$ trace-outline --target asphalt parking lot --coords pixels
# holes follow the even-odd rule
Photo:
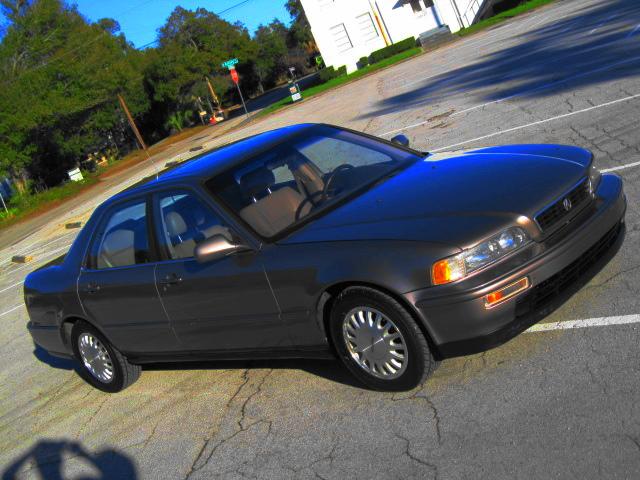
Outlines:
[[[498,27],[464,39],[223,136],[199,141],[207,147],[282,125],[305,121],[325,121],[387,137],[403,131],[418,148],[431,151],[505,143],[569,143],[593,149],[600,169],[623,176],[628,202],[626,238],[617,255],[582,288],[536,327],[499,348],[478,355],[444,361],[431,379],[415,391],[399,394],[373,392],[361,388],[337,362],[294,361],[191,364],[147,367],[138,383],[118,395],[106,395],[88,386],[73,372],[73,364],[35,349],[27,332],[21,283],[28,272],[67,249],[76,232],[61,227],[65,219],[85,217],[99,197],[74,209],[13,246],[0,250],[0,470],[4,478],[216,478],[333,479],[356,478],[638,478],[640,474],[640,261],[637,254],[640,248],[640,4],[633,0],[564,0]],[[16,252],[33,254],[35,262],[19,266],[9,261]]]

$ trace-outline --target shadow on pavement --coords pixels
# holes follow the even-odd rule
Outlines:
[[[86,450],[79,442],[63,440],[41,440],[14,461],[2,474],[2,480],[12,480],[24,477],[20,473],[22,469],[31,465],[29,471],[30,477],[36,473],[40,478],[48,480],[65,480],[73,478],[86,480],[113,479],[134,480],[138,478],[134,462],[126,455],[114,449],[105,449],[92,453]],[[82,462],[82,474],[75,473],[65,475],[70,469],[64,464],[72,460]]]
[[[143,369],[149,371],[203,370],[230,369],[296,369],[343,384],[356,387],[362,387],[349,373],[338,360],[292,359],[271,359],[267,360],[222,360],[200,361],[182,361],[174,363],[157,363],[144,365]],[[57,357],[50,354],[38,345],[34,345],[33,353],[37,360],[54,368],[69,371],[78,371],[78,365],[75,360]]]
[[[205,370],[227,369],[282,369],[301,370],[313,375],[324,378],[330,381],[357,388],[366,388],[357,381],[338,360],[287,359],[273,359],[269,360],[236,360],[166,363],[144,365],[143,369],[147,371]]]
[[[520,43],[482,56],[482,39],[473,40],[479,55],[474,63],[458,68],[454,68],[416,83],[414,88],[390,96],[379,102],[375,109],[362,116],[364,118],[399,112],[425,105],[432,105],[457,94],[473,97],[477,102],[490,102],[512,96],[542,97],[546,95],[634,76],[640,72],[640,32],[632,31],[640,21],[640,4],[631,0],[612,0],[598,5],[574,10],[569,15],[559,18],[531,31],[520,33],[515,30],[511,38],[520,38]],[[510,27],[508,23],[500,28]]]
[[[62,358],[58,357],[52,355],[41,347],[35,344],[33,354],[37,360],[50,366],[57,369],[68,370],[76,370],[77,365],[75,361],[71,359]]]

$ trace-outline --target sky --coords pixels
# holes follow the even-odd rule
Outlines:
[[[232,23],[240,21],[248,28],[251,33],[261,24],[267,24],[276,17],[288,25],[291,19],[284,6],[286,0],[181,0],[177,1],[167,0],[75,0],[79,11],[92,22],[106,17],[115,19],[120,24],[121,30],[134,45],[139,48],[152,42],[157,39],[157,29],[163,25],[170,14],[177,5],[189,10],[201,7],[216,13],[229,9],[220,16]]]

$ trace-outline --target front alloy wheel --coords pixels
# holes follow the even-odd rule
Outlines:
[[[345,343],[352,358],[364,371],[378,378],[389,380],[400,377],[406,369],[408,361],[404,337],[396,325],[386,315],[375,309],[365,306],[358,306],[347,313],[344,318],[342,331]]]
[[[364,287],[351,287],[344,290],[336,299],[332,307],[330,321],[330,331],[334,346],[339,357],[352,374],[368,387],[379,390],[394,391],[410,390],[422,383],[435,368],[437,363],[425,336],[411,314],[400,303],[390,296],[375,289]]]

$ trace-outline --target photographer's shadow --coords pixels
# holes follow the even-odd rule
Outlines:
[[[31,465],[30,470],[35,470],[40,478],[48,480],[66,480],[70,478],[86,480],[127,479],[135,480],[137,476],[136,468],[132,460],[124,454],[114,449],[103,449],[93,453],[89,452],[79,443],[75,441],[59,440],[42,440],[13,462],[2,474],[2,480],[12,480],[23,477],[19,474],[22,469]],[[64,465],[72,459],[76,462],[80,461],[83,467],[81,472],[74,472],[65,477],[63,472],[68,472],[70,469]]]

